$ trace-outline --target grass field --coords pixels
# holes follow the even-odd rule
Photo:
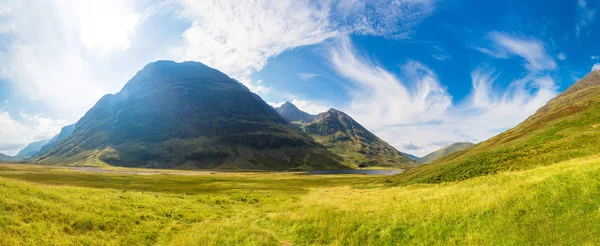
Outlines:
[[[0,245],[7,245],[227,245],[236,244],[259,245],[309,245],[313,244],[352,245],[457,244],[596,244],[600,243],[600,179],[600,158],[588,158],[571,160],[554,165],[516,172],[507,172],[456,182],[436,184],[418,184],[396,187],[390,185],[390,177],[358,176],[310,176],[287,173],[231,173],[189,172],[149,175],[81,172],[66,169],[26,165],[0,165]]]

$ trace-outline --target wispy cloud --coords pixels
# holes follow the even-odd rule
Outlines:
[[[596,9],[590,8],[589,8],[587,0],[579,0],[577,1],[577,5],[578,19],[576,25],[576,36],[580,36],[581,32],[595,21]]]
[[[557,65],[553,57],[548,54],[544,42],[536,38],[517,36],[513,36],[499,32],[493,32],[488,35],[488,39],[491,43],[490,47],[475,47],[475,49],[495,58],[503,59],[515,56],[521,56],[525,61],[525,68],[532,72],[556,69]]]
[[[600,63],[597,63],[592,66],[592,71],[600,70]]]
[[[297,75],[301,80],[306,81],[307,81],[314,78],[322,76],[321,74],[307,73],[298,73]]]
[[[550,77],[533,75],[513,81],[504,91],[495,91],[493,85],[499,74],[492,69],[476,69],[471,74],[472,91],[465,101],[453,103],[451,95],[441,86],[437,76],[431,69],[416,61],[410,61],[401,68],[402,79],[362,56],[354,49],[348,39],[340,39],[336,47],[332,49],[331,59],[333,67],[341,74],[355,82],[352,103],[344,109],[353,117],[400,150],[419,155],[423,155],[453,142],[462,141],[479,142],[518,124],[557,94],[554,82]],[[527,57],[525,66],[529,68],[548,67],[534,64],[546,64],[536,57],[521,51],[509,42],[499,42],[507,43],[506,54],[517,54]],[[536,55],[540,57],[550,57],[547,53]]]

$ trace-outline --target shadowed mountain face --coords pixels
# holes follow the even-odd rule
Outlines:
[[[321,143],[327,147],[333,152],[343,157],[346,164],[351,166],[360,167],[380,166],[393,167],[408,167],[412,166],[416,163],[373,134],[358,123],[345,113],[331,108],[329,111],[319,114],[312,123],[301,126],[303,130],[314,138],[317,142]]]
[[[549,102],[535,113],[519,125],[484,142],[478,144],[466,150],[451,154],[432,163],[409,171],[397,176],[397,182],[402,183],[429,182],[430,183],[461,180],[477,176],[491,174],[505,170],[521,170],[555,163],[578,157],[590,156],[600,154],[600,99],[600,71],[594,71]]]
[[[314,120],[316,116],[307,113],[299,109],[293,104],[289,102],[285,102],[284,104],[277,108],[276,109],[277,112],[283,117],[289,121],[292,122],[308,123],[313,121]]]
[[[105,96],[78,122],[74,131],[54,148],[40,157],[39,162],[52,164],[69,163],[98,165],[104,162],[112,165],[168,168],[183,167],[253,169],[317,169],[346,168],[337,161],[338,157],[333,154],[291,125],[260,98],[238,82],[216,70],[197,62],[176,63],[169,61],[159,61],[148,65],[131,79],[119,93]]]
[[[427,164],[432,162],[438,159],[453,153],[464,150],[474,145],[473,143],[467,142],[457,142],[459,143],[455,143],[448,146],[435,151],[425,156],[424,156],[418,160],[421,163]]]

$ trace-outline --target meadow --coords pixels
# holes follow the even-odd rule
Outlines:
[[[117,169],[157,173],[151,175],[87,172],[55,167],[8,164],[0,165],[0,245],[271,245],[343,245],[468,244],[474,245],[557,244],[600,244],[600,216],[600,157],[574,159],[553,165],[474,178],[466,181],[396,186],[391,177],[354,175],[311,176],[294,173],[178,171],[163,171],[136,169]]]

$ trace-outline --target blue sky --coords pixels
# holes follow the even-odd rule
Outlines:
[[[344,111],[399,150],[420,156],[456,141],[482,141],[521,122],[549,100],[600,65],[600,34],[596,16],[600,3],[592,0],[554,1],[474,1],[428,0],[371,1],[353,0],[259,0],[255,1],[233,0],[144,0],[68,1],[0,0],[0,153],[14,154],[29,142],[51,138],[64,125],[76,122],[102,95],[117,92],[143,65],[156,60],[199,61],[216,68],[237,79],[274,106],[290,100],[303,110],[315,114],[333,107]]]

